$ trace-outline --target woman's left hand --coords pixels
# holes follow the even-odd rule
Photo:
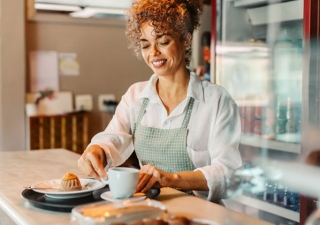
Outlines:
[[[150,164],[148,164],[141,167],[140,171],[139,182],[136,189],[136,192],[145,192],[151,188],[154,187],[160,188],[163,187],[168,187],[173,180],[174,177],[173,174],[167,173],[155,167]]]

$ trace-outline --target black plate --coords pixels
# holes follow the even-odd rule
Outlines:
[[[35,207],[47,210],[62,212],[71,212],[72,208],[73,208],[79,205],[96,202],[100,201],[104,201],[100,196],[103,192],[110,191],[109,186],[105,186],[105,187],[94,191],[91,195],[86,196],[77,198],[67,199],[56,199],[47,197],[45,194],[36,192],[30,189],[26,189],[22,191],[22,197],[26,199],[29,203]],[[145,193],[147,198],[156,198],[160,193],[160,189],[150,189]]]

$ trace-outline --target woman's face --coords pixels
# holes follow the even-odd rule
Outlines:
[[[175,75],[178,71],[185,71],[186,66],[185,62],[185,58],[186,44],[182,42],[177,38],[164,34],[155,34],[154,28],[147,23],[144,23],[141,27],[141,35],[140,40],[142,56],[149,67],[159,76],[171,76]]]

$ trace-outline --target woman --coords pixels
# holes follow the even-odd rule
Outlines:
[[[200,0],[135,0],[128,12],[127,27],[126,34],[130,42],[130,47],[134,49],[137,55],[141,54],[145,62],[154,72],[149,81],[137,83],[131,86],[122,98],[111,121],[106,130],[94,136],[91,142],[79,160],[78,165],[85,173],[98,179],[107,177],[105,170],[111,167],[120,165],[135,151],[141,166],[139,183],[136,191],[144,192],[154,186],[161,187],[172,187],[187,191],[192,191],[196,195],[212,201],[217,201],[225,196],[227,186],[234,171],[241,166],[241,160],[238,148],[240,133],[240,124],[237,107],[235,103],[223,88],[205,81],[201,81],[198,76],[188,70],[187,66],[193,32],[199,25],[199,21],[203,8]]]

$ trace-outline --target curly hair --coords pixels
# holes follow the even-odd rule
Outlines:
[[[200,26],[200,16],[203,11],[203,5],[201,0],[134,0],[131,7],[127,13],[127,24],[126,33],[129,43],[129,48],[133,49],[138,58],[141,56],[139,39],[141,35],[141,25],[147,21],[152,27],[153,25],[155,34],[168,34],[175,38],[179,38],[182,42],[188,40],[188,36],[193,34],[193,31]],[[191,49],[186,50],[186,63],[188,58],[191,54]]]

